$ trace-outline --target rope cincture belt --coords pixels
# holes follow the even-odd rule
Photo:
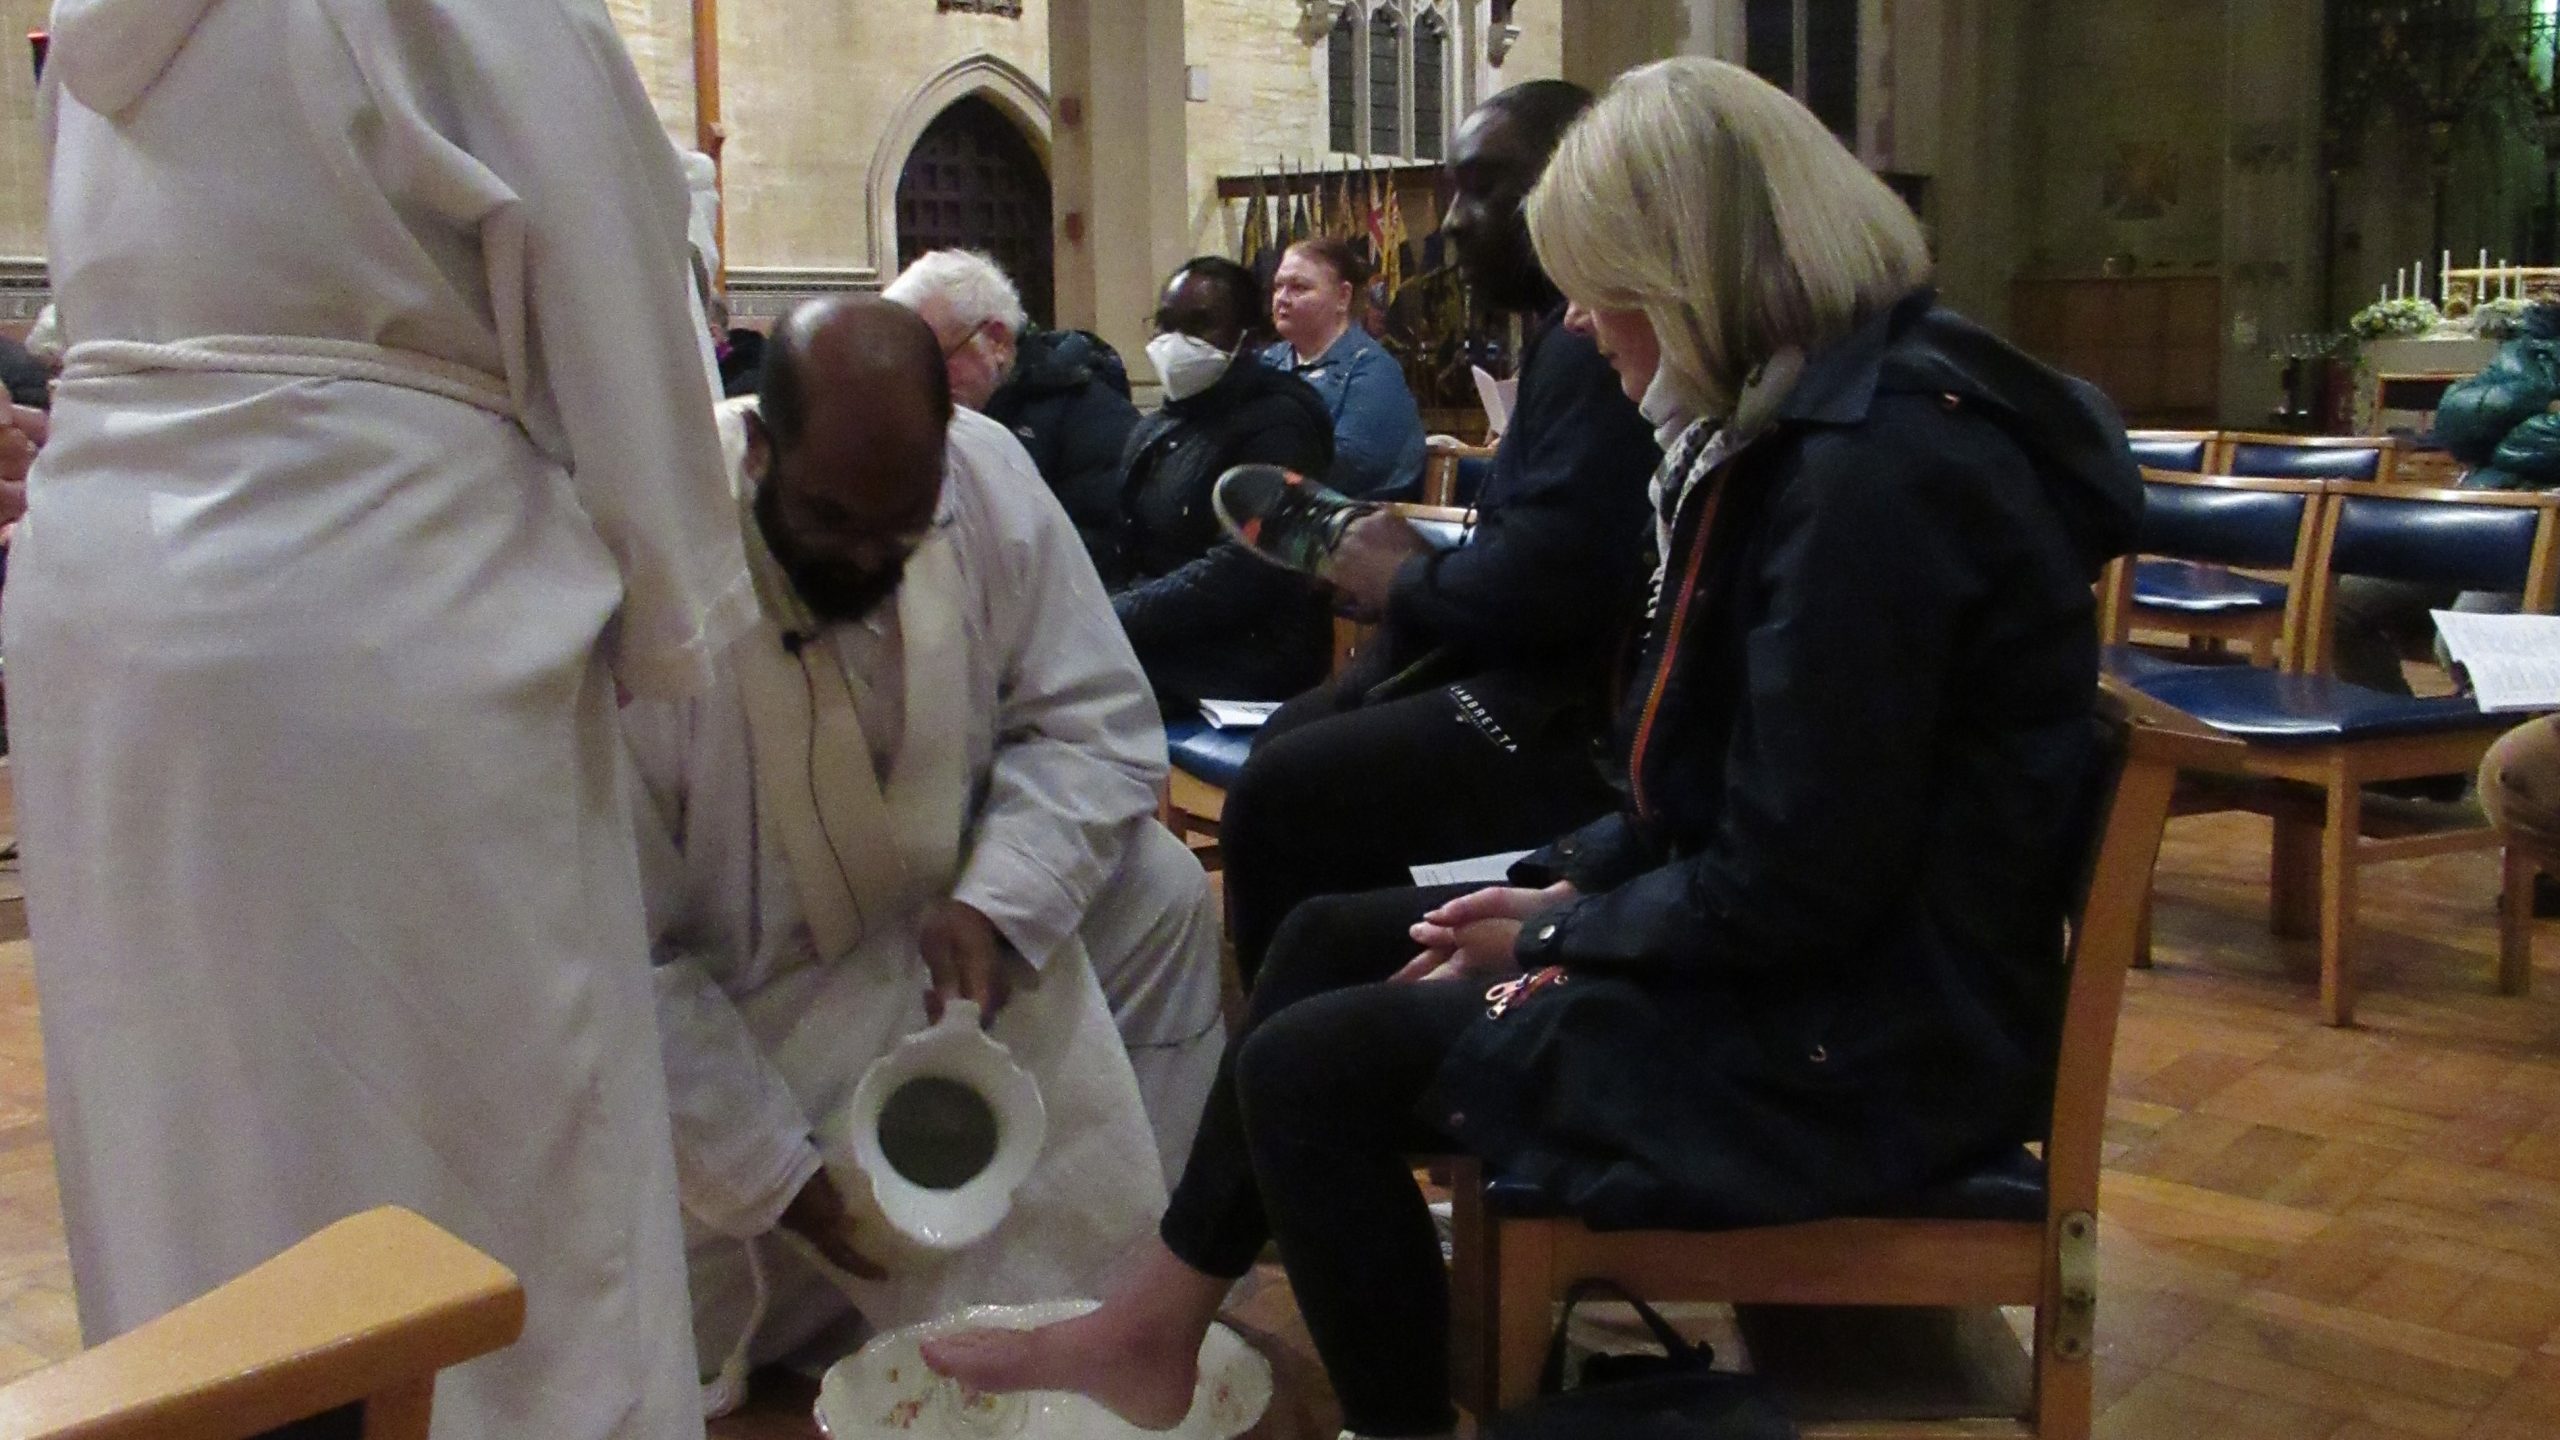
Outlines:
[[[419,391],[474,407],[506,419],[517,419],[517,408],[507,384],[499,377],[431,355],[362,342],[314,337],[252,336],[208,336],[173,342],[109,340],[79,342],[68,351],[63,379],[68,382],[158,371],[299,376],[373,382]]]

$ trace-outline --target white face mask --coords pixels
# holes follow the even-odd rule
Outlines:
[[[1233,364],[1236,353],[1225,351],[1201,339],[1173,331],[1156,337],[1147,345],[1147,354],[1157,372],[1168,400],[1183,400],[1202,393],[1216,383]]]

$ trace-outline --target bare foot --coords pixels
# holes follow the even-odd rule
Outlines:
[[[1185,1351],[1137,1334],[1105,1311],[1097,1312],[1030,1331],[995,1329],[965,1332],[929,1342],[922,1347],[923,1358],[932,1370],[976,1390],[995,1393],[1031,1390],[1063,1391],[1082,1395],[1142,1430],[1169,1430],[1181,1424],[1189,1413],[1197,1381],[1197,1343]]]
[[[978,1330],[929,1341],[921,1349],[926,1364],[938,1374],[985,1393],[1045,1390],[1081,1394],[1140,1429],[1167,1430],[1180,1425],[1189,1413],[1197,1383],[1199,1349],[1229,1283],[1191,1270],[1152,1239],[1142,1248],[1129,1274],[1097,1311],[1030,1331]]]

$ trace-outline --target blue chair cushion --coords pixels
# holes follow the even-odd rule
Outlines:
[[[2220,665],[2201,665],[2184,662],[2131,645],[2108,645],[2102,650],[2101,671],[2107,676],[2142,689],[2146,681],[2168,675],[2191,671],[2228,668]]]
[[[2339,509],[2332,568],[2337,574],[2405,581],[2456,589],[2501,592],[2522,591],[2531,559],[2539,512],[2529,507],[2465,504],[2414,497],[2403,499],[2359,494],[2345,499]]]
[[[2207,442],[2204,437],[2150,436],[2137,434],[2129,437],[2132,455],[2138,465],[2157,470],[2190,473],[2202,473]]]
[[[2292,445],[2280,443],[2241,443],[2234,448],[2228,470],[2232,475],[2264,478],[2372,480],[2379,474],[2381,447]]]
[[[2142,554],[2232,565],[2282,569],[2291,566],[2312,498],[2309,494],[2261,491],[2169,482],[2148,482],[2135,548]]]
[[[2512,724],[2516,717],[2484,714],[2469,697],[2406,697],[2373,690],[2325,676],[2284,674],[2261,667],[2179,667],[2176,672],[2132,678],[2135,688],[2232,736],[2263,744],[2323,744],[2403,735],[2497,728]]]
[[[1885,1204],[1862,1209],[1855,1218],[2009,1221],[2042,1221],[2046,1216],[2047,1186],[2044,1162],[2022,1146],[1989,1163]],[[1511,1219],[1558,1219],[1569,1213],[1559,1200],[1540,1185],[1508,1177],[1492,1176],[1486,1183],[1485,1200],[1489,1213]]]
[[[2138,606],[2194,614],[2223,614],[2282,611],[2289,591],[2285,585],[2229,571],[2225,568],[2178,560],[2149,559],[2136,563],[2132,596]]]
[[[1219,729],[1200,719],[1168,722],[1166,729],[1170,762],[1174,767],[1203,782],[1222,789],[1231,788],[1242,771],[1256,732],[1246,729]]]

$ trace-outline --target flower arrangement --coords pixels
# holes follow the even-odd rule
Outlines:
[[[2507,298],[2486,300],[2473,307],[2468,318],[2469,329],[2480,339],[2502,341],[2512,338],[2521,332],[2523,317],[2531,302],[2520,299]]]
[[[2435,304],[2422,296],[2408,295],[2403,297],[2378,300],[2357,312],[2349,322],[2350,333],[2362,340],[2424,336],[2442,323],[2442,315]]]

